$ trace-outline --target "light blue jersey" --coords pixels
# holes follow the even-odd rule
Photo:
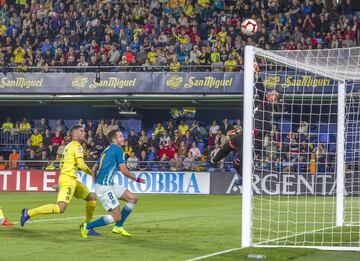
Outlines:
[[[117,173],[118,169],[118,165],[121,164],[125,163],[124,154],[123,149],[119,146],[115,144],[111,144],[103,151],[100,158],[98,159],[97,164],[99,165],[99,169],[96,180],[96,183],[102,185],[108,185],[112,186],[114,183],[114,179]]]

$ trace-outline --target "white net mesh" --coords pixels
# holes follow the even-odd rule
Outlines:
[[[253,177],[254,183],[252,240],[254,245],[337,247],[360,249],[360,171],[359,167],[360,153],[360,81],[360,48],[353,49],[296,51],[278,51],[270,52],[256,49],[256,60],[261,69],[256,78],[253,117],[254,130]],[[337,203],[336,199],[337,157],[345,157],[345,173],[344,226],[336,226]],[[338,90],[339,82],[346,82],[345,123],[345,155],[337,154],[338,130]]]

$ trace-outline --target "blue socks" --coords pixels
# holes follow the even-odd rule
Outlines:
[[[105,226],[114,222],[114,220],[112,216],[110,215],[105,215],[107,216],[103,216],[98,219],[94,220],[94,221],[87,224],[87,229],[92,229],[96,227],[98,227]]]
[[[132,210],[135,206],[135,204],[133,203],[126,203],[121,212],[121,220],[117,222],[116,221],[116,226],[118,227],[122,227],[128,216],[131,214]]]

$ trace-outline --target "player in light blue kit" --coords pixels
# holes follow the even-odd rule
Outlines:
[[[87,238],[88,233],[88,229],[107,225],[115,222],[116,223],[112,230],[113,233],[120,234],[124,236],[132,236],[122,227],[125,221],[137,203],[137,197],[130,191],[124,187],[113,183],[118,170],[124,175],[136,182],[145,183],[146,181],[131,174],[127,167],[126,167],[123,150],[121,146],[124,145],[125,140],[121,130],[112,130],[107,135],[110,145],[103,151],[99,159],[92,169],[93,173],[97,173],[95,176],[95,190],[98,200],[109,213],[109,215],[105,215],[90,223],[85,223],[81,224],[80,229],[81,237]],[[127,202],[120,213],[120,211],[118,198]]]

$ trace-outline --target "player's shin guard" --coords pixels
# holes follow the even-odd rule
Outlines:
[[[222,149],[219,150],[219,151],[213,159],[212,158],[213,163],[217,163],[222,159],[224,158],[233,150],[229,144],[230,143],[225,143]]]
[[[89,223],[92,220],[94,211],[95,211],[96,203],[96,201],[87,201],[86,204],[86,214],[85,223]]]
[[[55,204],[48,204],[46,205],[40,206],[40,207],[28,210],[28,214],[30,218],[31,217],[40,214],[50,214],[54,213],[58,214],[60,213],[60,209],[59,205]]]
[[[121,218],[117,223],[116,221],[116,225],[117,227],[121,227],[125,224],[124,223],[129,215],[131,214],[132,210],[135,206],[135,204],[133,203],[128,203],[130,202],[126,203],[121,212]]]

